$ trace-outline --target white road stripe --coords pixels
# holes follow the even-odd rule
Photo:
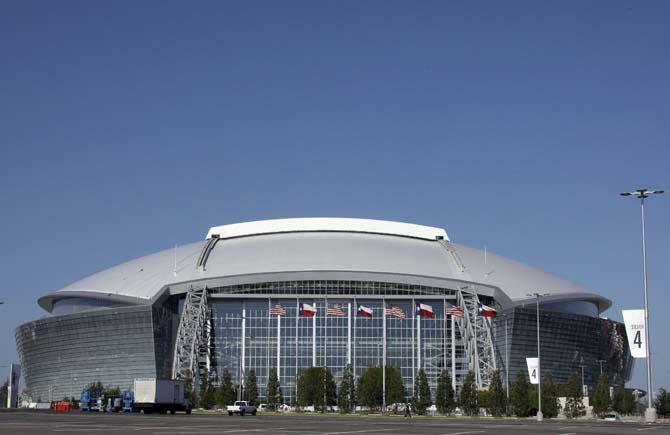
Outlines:
[[[486,431],[467,431],[463,432],[454,432],[442,434],[443,435],[461,435],[479,433],[483,433]]]
[[[576,435],[576,433],[571,432],[569,433],[564,433],[558,435]]]
[[[641,431],[654,430],[659,428],[660,427],[657,426],[653,427],[637,429],[637,431]]]

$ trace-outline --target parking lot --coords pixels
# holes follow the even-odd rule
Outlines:
[[[573,422],[563,420],[538,423],[531,420],[515,420],[416,418],[364,416],[310,415],[265,415],[238,417],[230,417],[226,414],[160,415],[85,413],[77,412],[62,414],[45,411],[3,410],[0,414],[0,434],[17,434],[28,435],[50,433],[95,434],[115,434],[130,433],[164,435],[190,434],[266,434],[309,435],[385,434],[400,435],[418,435],[521,434],[525,435],[540,434],[572,435],[587,434],[670,434],[670,425],[653,425],[622,423]]]

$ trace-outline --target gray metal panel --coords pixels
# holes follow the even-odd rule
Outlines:
[[[206,270],[197,270],[196,263],[205,241],[198,242],[163,251],[124,263],[85,278],[40,299],[40,305],[49,309],[52,299],[84,291],[102,293],[113,299],[137,298],[148,302],[167,287],[176,288],[175,284],[229,277],[252,276],[262,274],[303,272],[354,273],[368,273],[465,282],[469,281],[499,288],[513,301],[523,301],[529,292],[538,291],[547,292],[562,299],[587,296],[603,309],[611,304],[609,300],[593,294],[572,283],[524,264],[490,253],[485,264],[483,251],[458,244],[452,244],[466,268],[464,272],[459,270],[453,258],[439,242],[376,234],[316,232],[271,234],[223,240],[218,243],[209,256]],[[175,270],[175,256],[178,264]]]

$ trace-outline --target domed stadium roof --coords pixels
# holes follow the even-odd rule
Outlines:
[[[362,219],[328,218],[301,218],[251,222],[213,227],[208,232],[205,240],[134,259],[94,274],[40,298],[39,304],[50,312],[55,300],[84,297],[146,304],[169,287],[173,293],[185,291],[190,283],[205,281],[210,288],[215,283],[226,285],[243,282],[276,281],[300,279],[316,279],[317,275],[341,279],[415,283],[452,288],[456,285],[478,284],[479,291],[494,297],[505,305],[528,301],[527,293],[538,292],[549,294],[548,300],[587,300],[596,303],[601,312],[612,304],[608,299],[593,294],[567,281],[516,261],[451,242],[443,229],[412,224]]]

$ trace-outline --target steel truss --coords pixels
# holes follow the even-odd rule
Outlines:
[[[463,338],[464,348],[466,358],[469,370],[473,370],[478,388],[484,388],[490,385],[492,374],[497,368],[495,353],[492,337],[490,320],[478,313],[480,302],[474,287],[469,286],[463,288],[457,287],[457,304],[463,309],[464,317],[457,323],[460,333]]]
[[[173,362],[172,379],[184,379],[189,372],[192,377],[205,374],[209,372],[211,357],[210,351],[211,347],[211,334],[210,311],[207,302],[207,287],[191,287],[186,296],[176,338]]]
[[[457,287],[457,305],[464,311],[464,316],[456,322],[463,342],[464,350],[464,357],[469,370],[473,371],[475,375],[475,381],[478,388],[486,388],[490,385],[492,374],[497,368],[490,319],[478,314],[480,303],[475,287],[471,285]],[[457,269],[463,274],[467,274],[467,268],[453,246],[447,240],[437,240],[451,256]]]

